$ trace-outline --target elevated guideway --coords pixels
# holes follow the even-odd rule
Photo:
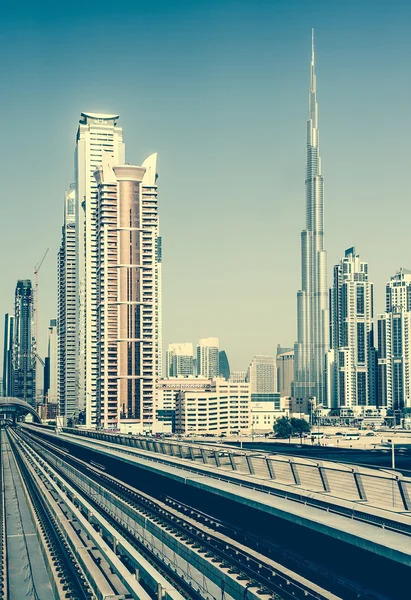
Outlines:
[[[195,514],[187,516],[178,504],[167,504],[144,492],[139,491],[102,470],[100,465],[76,458],[48,440],[31,436],[19,430],[12,434],[16,444],[38,464],[42,464],[48,479],[64,491],[68,499],[111,544],[123,562],[138,561],[138,555],[142,552],[174,585],[177,580],[182,595],[187,598],[213,600],[222,596],[227,600],[258,600],[312,598],[320,600],[337,600],[342,597],[325,588],[260,552],[258,548],[250,548],[246,540],[232,539],[232,532],[226,528],[221,531],[218,523],[204,523],[202,518]],[[170,587],[161,585],[162,596],[178,600],[171,594]],[[140,578],[148,584],[147,571],[142,567],[137,567]]]
[[[207,446],[116,436],[109,440],[100,433],[80,436],[67,431],[60,435],[35,427],[24,426],[23,430],[29,435],[45,439],[87,462],[95,462],[107,473],[114,474],[128,484],[161,498],[167,497],[213,517],[238,530],[245,528],[247,535],[254,535],[263,542],[275,543],[285,552],[300,554],[302,562],[314,556],[318,569],[326,567],[334,579],[350,574],[351,583],[373,590],[374,597],[402,598],[401,584],[410,576],[411,556],[411,521],[398,488],[398,481],[407,486],[408,481],[391,473],[353,468],[348,465],[320,464],[316,461],[304,461],[294,464],[286,457],[234,451]],[[329,471],[333,470],[359,479],[360,493],[363,476],[373,478],[375,485],[389,481],[389,488],[376,489],[374,496],[379,502],[367,500],[352,500],[349,494],[332,495],[325,490],[326,478],[322,472],[322,490],[303,487],[301,474],[298,485],[295,481],[304,468]],[[278,463],[284,464],[294,476],[294,483],[284,483],[266,475],[279,473]],[[274,462],[274,468],[262,472],[255,469],[255,459]],[[395,574],[387,584],[381,574],[388,569]],[[248,471],[231,468],[233,461],[236,466],[247,465]],[[149,449],[140,449],[143,444]],[[229,464],[220,464],[224,459]]]

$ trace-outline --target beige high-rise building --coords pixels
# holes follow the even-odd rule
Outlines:
[[[122,128],[117,126],[118,115],[83,112],[81,116],[77,133],[75,154],[76,244],[76,288],[77,308],[76,331],[77,363],[77,389],[79,410],[86,408],[86,423],[90,428],[97,425],[97,417],[96,390],[98,369],[97,323],[97,186],[94,173],[101,163],[105,155],[114,156],[114,164],[125,164],[125,149]]]
[[[250,388],[251,394],[269,394],[277,392],[277,375],[275,358],[270,356],[256,355],[258,356],[254,356],[248,368],[247,375],[247,380],[250,384]]]
[[[211,337],[200,339],[197,348],[197,375],[208,378],[215,378],[219,376],[219,342],[218,338]]]
[[[132,420],[140,424],[142,432],[151,430],[155,419],[155,393],[161,357],[159,352],[161,301],[159,297],[158,234],[158,223],[156,172],[157,155],[153,154],[141,166],[125,165],[116,165],[114,157],[103,156],[102,164],[95,172],[97,184],[96,238],[97,246],[96,266],[97,332],[97,421],[105,428],[118,428],[123,420]]]

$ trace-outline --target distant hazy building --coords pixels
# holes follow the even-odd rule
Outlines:
[[[52,319],[48,329],[48,353],[45,360],[44,375],[44,398],[46,403],[57,403],[58,397],[58,387],[57,383],[58,375],[58,365],[57,342],[57,319]]]
[[[58,294],[57,307],[58,312],[57,327],[57,351],[58,357],[57,397],[59,404],[59,415],[71,418],[79,413],[78,394],[78,348],[76,337],[77,314],[76,277],[76,192],[74,183],[65,194],[61,244],[58,255],[58,283],[57,290]]]
[[[386,285],[386,312],[391,312],[396,309],[400,308],[406,311],[411,311],[411,270],[401,268],[390,280]]]
[[[287,353],[292,351],[295,349],[292,347],[282,347],[279,343],[277,346],[277,351],[276,355],[278,356],[280,354]]]
[[[342,259],[334,268],[334,283],[331,293],[331,342],[334,353],[334,396],[331,400],[330,407],[358,409],[368,406],[374,406],[376,403],[374,330],[373,285],[369,280],[367,263],[361,261],[354,248],[349,248]]]
[[[225,351],[220,351],[219,354],[219,376],[222,377],[228,381],[230,378],[230,368],[227,355]]]
[[[283,396],[291,396],[291,389],[294,376],[294,349],[288,349],[278,348],[282,351],[277,354],[276,358],[277,376],[277,382],[278,392]]]
[[[14,329],[13,335],[12,358],[12,395],[26,401],[35,409],[37,408],[36,391],[36,359],[34,354],[33,341],[33,295],[32,282],[29,280],[19,280],[16,287],[15,294]]]
[[[390,280],[386,286],[386,312],[377,317],[378,336],[378,407],[400,410],[411,407],[411,271],[400,269]]]
[[[197,346],[197,373],[199,377],[214,378],[219,376],[219,342],[218,338],[204,338],[199,340],[199,344]]]
[[[78,365],[78,384],[79,408],[86,407],[86,424],[91,427],[97,424],[97,381],[98,375],[97,300],[97,185],[94,173],[101,163],[105,154],[113,158],[113,164],[125,164],[125,151],[122,128],[117,126],[119,115],[92,113],[81,113],[76,140],[75,163],[76,234],[76,295],[78,302],[77,339]]]
[[[185,377],[194,375],[194,360],[193,356],[194,352],[192,343],[169,343],[166,355],[166,377]]]
[[[7,313],[4,320],[4,331],[3,354],[3,368],[2,391],[4,397],[13,395],[13,385],[12,358],[12,354],[14,338],[14,316]]]
[[[230,380],[228,380],[232,383],[242,383],[246,382],[247,376],[247,371],[231,371],[230,376]]]
[[[247,380],[250,384],[250,389],[252,394],[256,393],[267,394],[277,392],[277,379],[276,358],[269,356],[258,355],[253,357],[247,372]]]
[[[158,351],[159,343],[157,253],[158,228],[156,154],[149,156],[142,166],[116,165],[113,157],[103,156],[101,165],[95,172],[97,185],[96,220],[96,253],[97,357],[96,420],[104,428],[119,428],[123,421],[132,420],[141,424],[142,430],[151,430],[155,419],[155,396],[158,377],[160,355]]]

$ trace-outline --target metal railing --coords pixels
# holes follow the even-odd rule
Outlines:
[[[264,480],[270,480],[280,484],[298,487],[309,491],[323,494],[358,503],[367,503],[371,506],[406,513],[411,511],[411,479],[395,471],[390,472],[347,464],[276,454],[237,449],[227,446],[216,446],[193,444],[172,440],[161,440],[136,436],[64,428],[65,433],[73,433],[77,435],[177,458],[189,460],[220,468],[224,470],[252,476]]]

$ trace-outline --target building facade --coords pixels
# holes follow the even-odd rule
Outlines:
[[[57,328],[57,359],[58,363],[57,386],[57,400],[59,404],[59,414],[67,418],[71,418],[78,415],[79,409],[78,396],[79,382],[77,370],[78,366],[77,323],[76,267],[76,191],[74,183],[65,194],[64,205],[64,213],[61,244],[58,255],[58,298],[57,307],[58,311]]]
[[[193,356],[194,352],[192,343],[169,343],[166,355],[166,378],[173,377],[188,377],[194,375],[194,360]]]
[[[2,391],[3,397],[12,396],[13,394],[13,381],[12,358],[14,335],[14,315],[6,313],[4,321],[4,330],[3,353],[3,368]]]
[[[162,259],[163,253],[162,242],[162,238],[159,234],[159,225],[157,221],[156,248],[156,253],[155,260],[156,264],[155,275],[155,296],[156,300],[155,307],[155,337],[156,359],[157,378],[159,379],[163,377],[163,348],[162,325]],[[150,186],[144,186],[145,198],[148,198],[150,189],[153,199],[157,200],[157,172],[151,175],[154,185]]]
[[[252,434],[260,432],[268,433],[272,432],[276,419],[284,415],[282,408],[281,393],[273,393],[271,394],[251,394],[251,414]]]
[[[34,348],[33,334],[34,330],[33,323],[33,293],[32,282],[29,280],[18,280],[15,293],[14,330],[13,335],[12,358],[12,396],[23,399],[31,405],[35,410],[37,409],[36,388],[36,360]]]
[[[252,394],[269,394],[277,392],[277,376],[276,361],[275,357],[259,355],[253,357],[247,372],[247,380],[250,384],[250,389]]]
[[[198,382],[193,381],[193,386],[191,390],[187,385],[179,390],[176,396],[175,429],[178,434],[200,434],[223,435],[239,434],[248,435],[251,431],[251,411],[250,386],[246,383],[233,384],[221,378],[209,380],[208,384],[204,382],[202,389]]]
[[[228,380],[232,383],[245,383],[247,378],[247,371],[231,371],[230,376],[230,380]]]
[[[97,286],[97,383],[96,394],[97,402],[96,423],[106,429],[120,428],[121,422],[132,420],[140,423],[143,431],[151,431],[155,420],[155,397],[161,356],[159,350],[159,328],[161,321],[159,310],[157,265],[158,229],[156,153],[145,161],[142,166],[114,164],[115,157],[103,156],[102,164],[95,172],[97,187],[97,249],[96,264]]]
[[[331,392],[330,408],[350,408],[354,410],[359,410],[363,407],[376,405],[376,353],[374,345],[374,294],[373,283],[369,282],[368,264],[361,261],[353,246],[345,251],[345,255],[334,268],[334,283],[331,292],[331,342],[334,353],[333,358],[335,372],[333,381],[334,388]],[[326,370],[331,374],[331,368]]]
[[[98,367],[97,310],[97,185],[94,174],[106,154],[113,157],[113,164],[122,165],[125,161],[125,149],[122,129],[117,126],[118,115],[91,113],[82,113],[77,133],[75,156],[76,240],[76,284],[77,310],[76,333],[79,408],[86,410],[86,424],[90,427],[96,426],[97,418],[97,389]]]
[[[390,280],[386,286],[386,312],[377,316],[378,342],[378,387],[377,400],[379,408],[387,408],[396,411],[402,411],[406,408],[411,408],[411,271],[400,269]]]
[[[329,348],[329,325],[327,275],[327,259],[324,247],[324,219],[323,180],[319,147],[318,107],[316,93],[316,81],[313,36],[310,71],[309,112],[307,127],[306,199],[306,225],[301,235],[301,271],[302,279],[301,288],[297,295],[297,341],[295,345],[295,371],[293,389],[293,396],[300,399],[315,398],[316,404],[323,404],[325,400],[324,357]]]
[[[215,378],[219,376],[219,342],[218,338],[213,338],[204,338],[199,340],[199,344],[197,346],[197,373],[199,377],[211,378]]]
[[[294,377],[294,350],[289,350],[282,352],[278,353],[276,357],[277,377],[277,382],[278,392],[283,396],[291,396],[291,392],[292,384]]]

